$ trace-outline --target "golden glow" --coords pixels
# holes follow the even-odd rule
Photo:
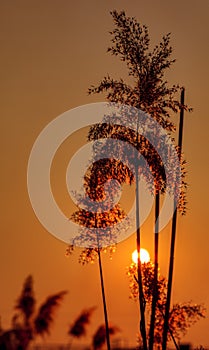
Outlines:
[[[141,248],[140,251],[140,259],[141,263],[148,263],[150,261],[150,257],[149,252],[145,249]],[[138,260],[138,253],[136,249],[132,254],[132,259],[135,264],[137,264]]]

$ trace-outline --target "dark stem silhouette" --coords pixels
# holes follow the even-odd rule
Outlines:
[[[141,265],[140,255],[141,241],[140,223],[139,212],[139,196],[138,175],[138,167],[137,165],[136,172],[136,229],[136,236],[138,257],[137,270],[138,278],[139,298],[140,314],[141,318],[140,323],[140,332],[142,337],[143,349],[147,350],[146,328],[145,321],[145,300],[143,290],[142,276]]]
[[[105,323],[106,338],[107,348],[109,350],[111,350],[110,343],[110,336],[108,318],[108,314],[107,309],[105,292],[104,283],[103,273],[101,257],[101,251],[99,241],[99,237],[97,232],[98,251],[99,270],[100,276],[100,280],[102,295],[103,306]],[[95,228],[97,228],[97,222],[96,213],[95,216]]]
[[[175,246],[176,234],[177,212],[177,205],[173,214],[172,223],[171,243],[170,248],[170,261],[169,266],[168,283],[167,294],[165,310],[165,315],[164,324],[163,335],[162,350],[166,350],[167,344],[167,337],[169,326],[169,314],[170,308],[171,296],[173,277],[174,260]],[[179,158],[181,159],[182,142],[183,138],[183,133],[184,111],[184,107],[183,109],[184,103],[185,90],[186,89],[182,88],[181,93],[181,103],[180,116],[179,129],[178,144]],[[176,204],[178,203],[173,203]]]
[[[156,190],[157,192],[155,196],[155,233],[154,254],[154,271],[153,292],[152,302],[151,313],[150,325],[149,336],[149,350],[152,350],[154,345],[154,337],[155,321],[156,309],[158,297],[158,258],[159,238],[159,219],[158,221],[159,216],[160,196],[159,190],[157,188]]]
[[[98,248],[99,267],[100,274],[100,278],[102,294],[103,305],[104,313],[105,323],[106,335],[107,349],[109,350],[111,349],[110,344],[109,323],[108,325],[108,316],[106,302],[105,291],[104,287],[103,272],[102,268],[101,255],[100,248]]]

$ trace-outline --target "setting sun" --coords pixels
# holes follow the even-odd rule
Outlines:
[[[149,252],[145,249],[141,248],[140,251],[140,259],[141,263],[148,263],[150,261],[150,257]],[[136,249],[132,254],[132,259],[135,264],[137,264],[138,260],[138,253]]]

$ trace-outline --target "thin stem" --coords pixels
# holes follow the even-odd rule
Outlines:
[[[102,267],[101,254],[99,240],[99,236],[97,232],[98,253],[99,266],[100,280],[102,295],[103,307],[104,313],[105,325],[106,337],[107,349],[110,350],[111,350],[110,343],[109,322],[108,324],[108,315],[106,301],[105,291],[104,284],[103,271]],[[97,228],[97,223],[96,212],[95,215],[95,228]]]
[[[136,241],[138,257],[137,262],[138,285],[139,291],[139,297],[140,315],[141,319],[140,320],[140,331],[142,339],[143,346],[143,350],[147,350],[146,328],[145,319],[145,313],[146,301],[145,301],[143,289],[142,274],[140,255],[141,241],[140,219],[140,214],[139,209],[140,211],[139,200],[139,164],[137,160],[135,167],[136,185],[136,197],[135,195],[136,201]],[[137,143],[136,145],[138,150],[139,140],[139,120],[137,117],[137,137],[136,141]]]
[[[137,269],[138,277],[139,297],[140,313],[141,317],[140,324],[140,331],[142,338],[143,346],[143,350],[147,350],[146,330],[145,321],[145,300],[143,291],[142,278],[141,266],[140,255],[141,242],[140,241],[140,230],[139,209],[139,197],[138,176],[138,168],[137,166],[136,173],[136,223],[137,231],[136,229],[137,239],[137,244],[138,260]]]
[[[162,350],[166,350],[167,342],[167,336],[169,325],[169,313],[170,309],[171,295],[173,276],[174,259],[175,245],[176,234],[177,212],[177,208],[175,208],[175,209],[172,220],[172,232],[171,237],[170,254],[169,273],[168,278],[167,299],[166,297],[165,315],[164,324],[163,335]],[[178,142],[179,154],[179,158],[181,158],[182,143],[183,137],[183,129],[184,113],[184,109],[185,108],[181,107],[180,114],[179,133]],[[181,103],[182,107],[184,105],[184,101],[185,89],[183,88],[181,92]],[[176,204],[174,200],[174,205]]]
[[[106,335],[107,349],[109,350],[111,349],[110,344],[109,323],[108,325],[108,316],[106,302],[105,291],[104,287],[103,272],[102,268],[101,255],[100,248],[98,248],[99,267],[100,275],[101,288],[102,292],[103,305],[104,313],[105,323]]]
[[[168,326],[168,330],[170,334],[174,344],[177,350],[180,350],[180,348],[177,343],[173,334],[172,329],[171,331],[170,326]],[[165,317],[163,312],[159,307],[159,310],[163,316],[163,319]]]
[[[155,243],[154,250],[155,248],[154,259],[154,279],[153,284],[154,282],[153,289],[152,305],[151,314],[150,326],[149,337],[149,350],[152,350],[154,345],[154,337],[155,319],[156,309],[158,297],[158,257],[159,237],[159,219],[158,221],[159,216],[160,196],[160,194],[158,190],[155,196]]]

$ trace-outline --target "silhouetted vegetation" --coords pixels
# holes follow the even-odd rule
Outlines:
[[[49,334],[55,317],[55,312],[62,300],[67,291],[62,291],[58,293],[48,296],[46,300],[42,303],[37,312],[35,311],[36,301],[34,294],[33,283],[33,279],[31,275],[29,275],[24,282],[22,291],[14,307],[15,313],[12,319],[12,327],[7,330],[2,330],[0,337],[0,350],[27,350],[32,340],[33,340],[38,336],[44,337],[44,336]]]
[[[106,341],[106,330],[105,325],[101,325],[97,330],[93,336],[93,343],[92,341],[93,348],[94,350],[98,350],[102,348]],[[118,328],[114,326],[109,326],[109,334],[111,335],[115,335],[118,331],[119,333],[119,328]]]
[[[98,86],[91,86],[89,90],[89,94],[105,93],[108,101],[118,103],[135,107],[147,113],[151,116],[166,130],[170,133],[175,130],[175,125],[171,119],[171,115],[184,110],[190,110],[185,104],[176,97],[182,89],[179,85],[169,86],[165,78],[165,73],[172,65],[176,61],[171,58],[173,49],[170,45],[170,33],[164,36],[159,44],[151,50],[149,33],[147,27],[141,24],[133,17],[127,17],[124,11],[118,12],[115,10],[111,12],[114,23],[114,28],[110,33],[112,37],[112,46],[108,48],[108,52],[117,57],[127,66],[130,83],[128,85],[123,79],[117,80],[108,75],[104,77]],[[155,198],[155,223],[157,222],[160,204],[160,193],[163,194],[166,188],[166,180],[162,161],[153,149],[146,138],[138,133],[134,134],[132,130],[124,130],[124,127],[119,125],[102,124],[92,126],[89,135],[89,140],[97,140],[102,137],[109,138],[115,138],[131,143],[145,157],[149,165],[150,171],[154,176],[153,191]],[[159,242],[158,231],[158,227],[155,227],[155,267],[153,291],[150,334],[149,335],[149,349],[153,350],[156,305],[156,297],[158,262],[158,248]],[[138,281],[140,312],[141,316],[140,327],[144,350],[147,350],[147,339],[146,334],[143,295],[142,276],[140,259],[138,259]],[[186,188],[184,162],[181,156],[181,149],[177,148],[182,167],[182,179],[180,188],[177,186],[173,191],[177,193],[180,189],[180,196],[177,201],[177,205],[183,215],[185,213],[186,205],[185,192]],[[140,251],[141,239],[141,235],[139,225],[139,215],[138,208],[136,208],[136,222],[137,244],[138,256]],[[139,204],[138,178],[140,180],[140,169],[136,168],[136,199]],[[103,160],[97,162],[96,167],[102,169]],[[167,326],[165,325],[165,337],[167,340]],[[174,180],[173,186],[179,182]],[[170,294],[170,286],[169,288],[168,299]],[[93,184],[92,190],[93,192],[95,187]],[[167,303],[167,311],[169,307],[169,303]],[[115,168],[115,163],[111,165]],[[106,164],[106,173],[108,168]],[[171,280],[169,276],[169,285]]]
[[[96,308],[97,307],[92,307],[82,311],[80,315],[78,317],[70,327],[68,333],[71,338],[70,345],[71,347],[73,338],[75,338],[79,339],[84,336],[86,335],[86,329],[90,322],[91,318],[92,315]]]
[[[178,345],[181,337],[185,335],[189,328],[200,319],[205,317],[205,308],[202,304],[197,304],[190,302],[179,303],[175,303],[172,307],[169,314],[168,331],[168,339],[173,341],[176,348],[179,349]],[[160,346],[162,343],[164,319],[166,302],[167,290],[167,282],[166,278],[159,274],[158,277],[157,291],[156,314],[156,318],[154,332],[154,344]],[[152,299],[154,280],[154,266],[152,262],[147,263],[142,263],[142,272],[143,286],[145,301],[147,312],[151,312]],[[130,295],[131,299],[137,300],[138,296],[137,265],[133,262],[128,269],[129,285],[131,294]],[[148,328],[150,328],[150,324],[148,324]]]
[[[30,346],[33,340],[35,340],[38,335],[44,338],[45,335],[49,335],[55,318],[55,312],[59,306],[67,292],[68,291],[62,291],[58,293],[48,296],[44,302],[39,307],[36,313],[36,301],[33,286],[33,277],[29,275],[24,282],[22,291],[15,304],[14,308],[15,312],[12,318],[12,322],[11,328],[4,330],[0,323],[0,350],[27,350]],[[90,323],[92,316],[97,307],[93,306],[82,311],[72,324],[70,326],[67,333],[70,337],[70,342],[62,348],[70,349],[73,339],[79,339],[87,335],[87,328]],[[92,345],[96,350],[106,343],[105,326],[100,326],[94,336]],[[119,329],[112,325],[109,329],[110,335],[114,335]]]

